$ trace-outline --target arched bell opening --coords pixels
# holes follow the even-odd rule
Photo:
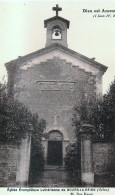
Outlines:
[[[51,131],[50,131],[48,135],[47,146],[47,165],[58,166],[62,166],[63,164],[63,136],[61,132],[57,130],[53,130]]]
[[[58,40],[62,39],[62,35],[61,28],[57,25],[58,26],[54,26],[52,30],[52,39],[54,40]]]

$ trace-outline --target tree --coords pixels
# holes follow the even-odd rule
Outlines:
[[[115,78],[114,80],[110,85],[109,89],[105,95],[103,97],[103,103],[102,108],[103,106],[103,111],[105,114],[103,124],[105,131],[107,137],[113,137],[114,134],[115,136]]]
[[[86,123],[89,124],[93,125],[95,128],[96,136],[97,138],[101,138],[103,139],[112,137],[114,132],[115,126],[114,122],[115,120],[115,109],[114,105],[115,101],[115,79],[111,84],[109,89],[108,92],[104,95],[102,99],[98,100],[96,100],[96,98],[91,99],[84,96],[83,97],[81,101],[80,105],[75,106],[74,111],[73,121],[73,125],[75,125],[76,129],[76,135],[78,135],[79,130],[81,127],[81,125]]]
[[[33,158],[33,159],[37,161],[37,163],[35,164],[38,170],[41,169],[43,169],[44,163],[44,153],[43,148],[41,142],[42,135],[46,125],[46,122],[42,119],[40,120],[38,116],[38,114],[32,114],[28,108],[23,104],[19,102],[19,101],[9,97],[7,93],[6,87],[5,85],[0,83],[0,142],[3,144],[7,144],[9,143],[13,145],[14,144],[19,145],[22,139],[28,130],[29,124],[32,124],[33,128],[32,137],[32,144],[31,151]]]
[[[95,130],[95,138],[101,139],[105,139],[114,137],[115,138],[113,135],[115,130],[115,79],[111,84],[109,89],[108,92],[104,95],[102,99],[98,100],[97,101],[95,97],[91,99],[83,94],[80,104],[79,104],[74,107],[73,124],[75,126],[76,134],[76,140],[77,140],[75,144],[70,144],[66,149],[67,153],[65,159],[65,166],[67,170],[71,172],[72,175],[77,174],[80,169],[80,144],[79,131],[81,127],[82,124],[90,124],[94,126]]]
[[[32,114],[28,108],[23,104],[19,102],[19,101],[12,98],[9,98],[7,92],[6,87],[5,85],[0,83],[0,136],[1,141],[9,141],[15,143],[20,143],[21,138],[23,137],[26,131],[28,131],[28,126],[30,123],[32,124],[34,129],[33,134],[38,133],[38,140],[41,141],[41,137],[44,129],[45,127],[45,121],[43,120],[39,120],[39,118],[37,114]],[[38,130],[39,128],[39,132]]]

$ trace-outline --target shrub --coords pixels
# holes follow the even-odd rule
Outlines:
[[[40,172],[43,171],[45,162],[44,155],[44,151],[43,147],[41,143],[42,133],[43,135],[43,130],[44,130],[46,126],[46,122],[43,119],[39,121],[39,123],[36,123],[36,121],[38,121],[38,116],[37,114],[33,116],[33,120],[32,122],[34,129],[34,131],[32,135],[31,148],[31,154],[30,171],[30,181],[28,182],[33,183],[35,183],[37,179],[37,176],[39,176]],[[39,132],[38,130],[39,128]]]
[[[72,175],[77,175],[79,173],[80,169],[80,147],[78,143],[79,142],[77,142],[73,144],[69,144],[66,149],[66,156],[64,160],[65,162],[65,166],[66,170],[70,171]]]

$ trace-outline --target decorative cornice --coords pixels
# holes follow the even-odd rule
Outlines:
[[[63,18],[58,16],[55,16],[46,20],[44,20],[44,28],[48,27],[47,26],[47,23],[54,20],[61,20],[67,24],[67,28],[69,29],[70,21],[67,20]]]
[[[13,65],[19,64],[24,62],[28,60],[31,60],[32,58],[39,57],[41,55],[43,55],[56,49],[60,49],[59,50],[64,52],[65,53],[85,62],[103,71],[103,73],[108,69],[106,68],[109,68],[104,65],[89,58],[70,49],[69,49],[66,47],[60,44],[56,43],[54,44],[53,44],[49,46],[34,52],[19,58],[11,61],[5,64],[6,68],[8,68],[8,66]]]
[[[94,134],[95,133],[94,126],[89,124],[83,124],[81,127],[80,131],[78,132],[83,135],[86,134],[86,135],[89,134]]]

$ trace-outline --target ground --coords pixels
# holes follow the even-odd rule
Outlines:
[[[61,170],[45,170],[45,171],[41,173],[38,177],[37,179],[36,177],[36,181],[32,182],[35,184],[30,184],[30,188],[31,186],[34,187],[73,187],[78,186],[80,185],[78,180],[77,178],[75,182],[75,178],[71,177],[69,173],[67,171]]]
[[[72,177],[67,171],[63,170],[44,170],[44,172],[43,172],[37,177],[35,181],[28,186],[33,187],[63,187],[82,187],[80,183],[78,178]],[[114,187],[115,185],[115,177],[112,173],[111,175],[95,175],[95,186],[93,187]]]

